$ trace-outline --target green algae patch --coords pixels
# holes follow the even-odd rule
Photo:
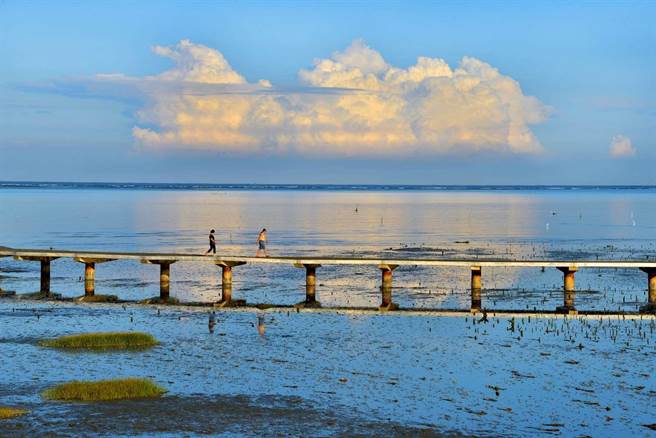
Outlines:
[[[159,397],[167,391],[149,379],[139,378],[127,378],[125,379],[104,380],[96,381],[73,381],[58,385],[46,390],[41,394],[44,398],[52,400],[71,401],[104,401],[134,399],[153,398]]]
[[[99,333],[93,333],[63,336],[58,338],[40,341],[39,346],[72,350],[133,350],[146,349],[156,345],[159,343],[152,335],[139,332],[103,332]]]
[[[0,406],[0,420],[5,419],[10,419],[18,417],[23,415],[27,413],[29,411],[17,408]]]

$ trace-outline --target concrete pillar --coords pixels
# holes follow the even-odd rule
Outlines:
[[[88,257],[75,257],[74,260],[78,262],[83,263],[85,266],[84,288],[86,297],[94,296],[95,292],[95,265],[98,263],[102,263],[112,261],[115,259],[102,258]]]
[[[482,305],[481,292],[482,287],[481,274],[481,267],[473,266],[471,268],[471,311],[476,311],[480,310]]]
[[[640,313],[656,313],[656,268],[640,268],[643,272],[647,273],[648,277],[648,281],[647,304],[640,307]]]
[[[165,303],[170,302],[170,265],[174,263],[177,260],[167,259],[155,259],[145,258],[141,259],[141,263],[148,264],[156,264],[160,266],[160,294],[159,299],[149,299],[148,302],[163,302]]]
[[[160,267],[160,300],[168,300],[170,296],[170,263],[164,262],[159,263]]]
[[[222,285],[232,285],[232,266],[222,266]]]
[[[306,303],[316,303],[316,267],[318,266],[312,265],[306,265]]]
[[[298,268],[304,268],[305,270],[306,295],[305,299],[306,300],[296,304],[295,307],[320,307],[321,305],[316,299],[316,269],[322,265],[316,264],[309,264],[295,263],[294,266]]]
[[[381,304],[379,309],[384,310],[394,310],[399,307],[392,300],[392,292],[393,270],[398,266],[396,265],[380,264],[379,268],[382,274],[381,289]]]
[[[317,265],[305,265],[306,271],[306,285],[309,286],[315,286],[316,284],[316,271]]]
[[[221,307],[234,305],[232,297],[233,271],[233,267],[245,264],[245,262],[237,261],[218,261],[214,263],[222,268],[222,274],[221,297],[218,303],[214,305]],[[237,300],[241,303],[246,303],[242,300]]]
[[[2,287],[0,287],[0,294],[1,296],[3,292],[7,292],[8,291],[3,291]],[[4,257],[8,257],[8,255],[0,255],[0,259]],[[5,247],[0,247],[0,249],[2,249]]]
[[[95,281],[95,263],[91,262],[87,262],[85,265],[85,296],[93,296],[95,287],[94,283]]]
[[[26,261],[36,261],[40,262],[40,289],[39,293],[50,297],[51,261],[56,259],[59,257],[49,256],[31,256],[15,255],[14,258],[15,260]]]
[[[50,293],[50,286],[51,272],[50,268],[51,258],[41,258],[40,261],[41,272],[40,275],[40,292],[49,295]]]
[[[232,284],[231,282],[229,283],[222,283],[222,294],[220,302],[229,304],[232,300]]]
[[[564,279],[564,299],[563,306],[557,307],[556,311],[560,313],[573,314],[577,313],[575,306],[575,282],[574,275],[577,270],[577,267],[557,267],[563,273]]]

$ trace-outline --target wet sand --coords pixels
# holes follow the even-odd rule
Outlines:
[[[38,431],[55,436],[81,432],[88,435],[147,435],[184,430],[189,434],[278,435],[438,436],[448,432],[481,436],[526,436],[538,432],[571,435],[616,436],[627,433],[642,436],[655,421],[651,411],[656,395],[651,375],[656,351],[653,340],[656,321],[652,318],[582,317],[578,318],[488,315],[487,323],[479,317],[426,314],[377,314],[353,311],[348,313],[233,310],[217,312],[217,325],[213,335],[208,332],[208,310],[199,308],[18,302],[0,301],[0,351],[4,359],[0,366],[0,404],[25,407],[33,413],[0,426],[2,432]],[[170,391],[160,400],[112,403],[61,403],[42,400],[37,394],[48,386],[75,378],[94,379],[131,376],[150,377]],[[38,339],[93,330],[140,330],[154,334],[163,344],[145,353],[68,353],[37,347]],[[257,330],[260,317],[267,328],[263,337]]]
[[[440,432],[432,428],[405,426],[393,421],[372,421],[354,416],[345,408],[334,407],[320,411],[309,401],[296,397],[284,397],[266,396],[251,398],[244,396],[192,396],[169,396],[154,400],[140,400],[97,403],[62,403],[54,409],[38,405],[26,406],[33,412],[18,419],[0,422],[0,433],[4,436],[28,436],[103,435],[108,436],[127,435],[134,436],[153,435],[200,436],[207,435],[238,436],[388,436],[411,437],[457,437],[465,435],[454,432]]]

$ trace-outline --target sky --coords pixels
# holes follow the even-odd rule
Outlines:
[[[656,157],[656,29],[656,3],[652,2],[379,2],[156,2],[144,1],[78,2],[0,1],[0,180],[248,183],[467,184],[656,184],[652,163]]]

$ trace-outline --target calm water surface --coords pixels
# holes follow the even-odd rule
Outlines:
[[[220,255],[254,255],[256,234],[263,226],[269,230],[269,253],[275,255],[358,256],[455,258],[640,259],[656,256],[656,189],[405,191],[289,191],[257,191],[20,189],[0,189],[0,245],[18,247],[203,253],[206,247],[208,229],[216,228]],[[554,308],[561,300],[561,274],[554,270],[497,268],[483,272],[486,304],[499,308]],[[464,269],[408,267],[395,271],[395,300],[405,307],[459,308],[468,306],[469,273]],[[578,301],[583,308],[635,310],[644,300],[645,277],[637,270],[583,270],[577,274]],[[303,272],[292,267],[253,265],[235,269],[233,294],[252,302],[296,303],[304,296]],[[374,267],[325,267],[319,270],[318,296],[325,305],[375,306],[378,302],[379,271]],[[133,300],[158,294],[158,267],[122,261],[97,266],[97,291]],[[178,263],[172,266],[172,294],[184,301],[215,301],[219,296],[219,269],[210,264]],[[4,269],[1,288],[31,293],[38,285],[38,264],[3,260],[0,264]],[[53,261],[53,290],[70,297],[83,292],[83,266],[70,260]]]
[[[257,334],[255,313],[240,311],[220,312],[218,330],[211,336],[207,329],[207,309],[31,303],[2,300],[0,304],[0,405],[23,405],[32,411],[24,418],[0,423],[1,435],[173,435],[182,432],[192,435],[430,435],[457,434],[525,436],[540,434],[615,436],[627,434],[647,436],[655,404],[653,319],[635,320],[491,319],[490,323],[476,323],[472,318],[265,311],[266,335]],[[204,253],[209,228],[216,228],[220,254],[253,255],[258,229],[268,228],[271,255],[292,255],[475,258],[643,259],[656,256],[656,190],[521,190],[365,191],[144,190],[0,188],[0,245],[19,247]],[[483,302],[490,307],[509,309],[553,308],[562,302],[561,275],[557,270],[485,269]],[[149,376],[170,390],[160,401],[87,404],[45,403],[38,394],[48,386],[73,378]],[[395,271],[394,300],[406,308],[468,308],[468,270],[407,267]],[[578,308],[634,310],[645,301],[646,275],[632,270],[583,270],[577,273]],[[92,330],[145,330],[161,339],[163,344],[146,353],[73,354],[38,348],[39,338]],[[233,296],[256,302],[292,304],[304,298],[304,272],[293,267],[249,265],[235,268]],[[324,306],[377,306],[379,273],[375,267],[326,267],[319,268],[317,295]],[[97,291],[136,300],[158,294],[158,270],[153,266],[118,261],[96,266]],[[220,270],[210,264],[178,263],[172,266],[171,294],[187,301],[216,301],[220,293]],[[21,293],[38,290],[38,264],[0,259],[0,287]],[[58,259],[52,263],[53,290],[71,297],[83,294],[83,264]]]

